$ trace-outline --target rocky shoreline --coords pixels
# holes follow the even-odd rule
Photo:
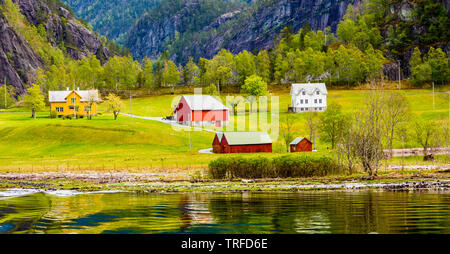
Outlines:
[[[315,190],[353,190],[374,189],[386,191],[417,191],[421,190],[444,191],[450,191],[450,175],[446,174],[442,175],[403,176],[391,175],[371,178],[367,177],[357,177],[344,179],[328,178],[279,179],[245,179],[228,181],[207,179],[163,178],[161,173],[128,173],[124,172],[106,173],[54,173],[0,173],[0,191],[8,189],[36,189],[43,191],[71,190],[80,192],[105,191],[163,192],[218,192],[269,191],[290,191],[288,192]]]

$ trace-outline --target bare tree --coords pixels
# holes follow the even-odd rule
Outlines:
[[[393,154],[393,143],[394,137],[400,125],[408,121],[410,114],[409,106],[407,99],[403,95],[398,92],[390,92],[388,93],[383,93],[381,98],[384,106],[382,118],[383,130],[386,140],[387,146],[390,152],[391,158]]]
[[[309,137],[310,141],[314,143],[314,149],[315,147],[315,142],[317,130],[317,126],[319,125],[318,117],[318,113],[316,112],[307,112],[306,115],[306,119],[307,125],[309,132],[310,136]]]
[[[406,123],[399,125],[399,127],[397,131],[397,137],[398,139],[401,143],[401,149],[405,149],[405,143],[407,143],[410,139],[411,136],[408,131],[409,129],[409,125]],[[404,168],[404,150],[402,150],[401,162],[402,164],[402,171]]]
[[[293,124],[294,122],[292,118],[288,115],[287,114],[283,122],[280,126],[280,132],[285,142],[286,147],[286,151],[289,152],[289,145],[292,141],[294,137],[293,128]]]
[[[86,101],[88,113],[88,120],[91,120],[92,114],[91,116],[92,108],[93,104],[97,102],[98,98],[98,91],[96,90],[89,90],[88,93],[87,99]]]
[[[449,149],[450,145],[450,121],[445,121],[441,126],[441,133],[440,138],[441,136],[441,141],[442,145],[446,147],[446,149]],[[450,159],[450,154],[448,154],[447,157],[447,159]]]
[[[442,144],[446,147],[449,147],[450,145],[450,121],[445,121],[445,122],[441,124],[441,140]]]
[[[383,157],[382,136],[381,138],[382,130],[383,102],[383,91],[373,91],[366,99],[366,106],[354,115],[353,136],[353,144],[355,156],[359,159],[364,170],[371,176],[377,175],[379,164]]]
[[[416,140],[423,148],[424,160],[427,160],[431,159],[429,152],[430,149],[434,147],[438,146],[438,134],[439,130],[436,125],[434,121],[426,120],[416,120],[414,123],[414,136]]]
[[[342,134],[339,138],[337,146],[337,153],[339,157],[339,158],[343,158],[345,161],[344,165],[348,168],[349,174],[353,173],[354,166],[356,163],[356,156],[355,149],[356,145],[355,144],[356,140],[355,139],[356,135],[355,131],[354,126],[350,119],[348,119],[344,129],[343,128]]]

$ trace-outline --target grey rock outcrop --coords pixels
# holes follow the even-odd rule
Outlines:
[[[43,1],[37,0],[13,0],[14,3],[18,4],[23,15],[27,18],[30,23],[36,27],[42,24],[47,32],[47,38],[53,46],[57,46],[64,42],[68,55],[75,59],[80,59],[89,54],[95,54],[102,62],[110,56],[108,51],[103,46],[99,38],[91,31],[80,23],[73,15],[73,14],[63,7],[51,7]]]
[[[58,47],[64,45],[67,55],[75,59],[80,59],[89,54],[95,54],[100,61],[104,62],[110,57],[110,53],[102,44],[101,40],[91,31],[74,18],[70,11],[62,7],[48,6],[46,1],[34,0],[11,0],[20,7],[22,13],[26,18],[30,24],[36,27],[43,25],[47,33],[47,39],[53,46]],[[6,78],[7,83],[13,85],[16,89],[16,94],[21,94],[35,81],[35,72],[38,67],[44,67],[44,63],[40,57],[30,46],[27,42],[8,22],[4,15],[0,14],[0,83],[3,83]],[[0,5],[4,5],[4,0],[0,0]]]
[[[172,59],[182,63],[187,61],[188,56],[193,56],[197,61],[199,57],[211,58],[222,48],[228,49],[233,53],[238,53],[243,50],[266,49],[273,47],[276,37],[283,28],[289,25],[296,31],[302,27],[305,22],[309,22],[313,29],[322,29],[330,27],[335,31],[349,4],[360,0],[272,0],[263,5],[245,10],[238,10],[222,14],[189,38],[189,44],[184,47],[178,55],[172,56]],[[176,37],[183,37],[183,24],[179,19],[184,15],[190,15],[196,5],[187,0],[185,6],[173,15],[158,19],[154,19],[149,16],[143,16],[130,31],[126,45],[136,58],[147,56],[151,58],[158,57]],[[202,32],[213,30],[216,31],[209,34],[206,39]]]
[[[9,25],[4,17],[0,13],[0,83],[3,85],[5,78],[8,84],[12,84],[16,89],[16,93],[23,93],[25,90],[25,84],[32,82],[34,78],[33,74],[35,70],[43,64],[40,58],[33,51],[23,38],[15,32],[13,28]]]

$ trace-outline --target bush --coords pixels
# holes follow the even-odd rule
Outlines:
[[[331,158],[323,156],[324,157],[317,157],[295,156],[282,156],[284,157],[275,158],[273,161],[273,165],[275,169],[275,174],[279,177],[303,177],[320,176],[324,176],[333,173],[337,173],[339,167]]]
[[[77,119],[79,118],[83,119],[81,118],[84,118],[84,114],[76,114]]]
[[[52,110],[50,113],[50,118],[56,118],[57,116],[57,111],[56,110]]]
[[[72,115],[70,113],[69,115],[65,115],[63,116],[63,120],[66,119],[70,119],[71,120],[72,119]]]
[[[289,155],[276,158],[271,160],[263,157],[251,158],[236,157],[220,158],[214,160],[209,163],[209,176],[214,179],[259,178],[293,178],[319,176],[325,176],[330,174],[334,174],[342,172],[341,168],[333,159],[324,156],[320,157],[294,156]]]
[[[227,176],[227,167],[229,163],[226,158],[219,158],[215,160],[214,160],[209,163],[209,174],[211,178],[216,179],[225,179]]]

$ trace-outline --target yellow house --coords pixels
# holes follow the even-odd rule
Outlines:
[[[74,116],[76,115],[80,116],[97,115],[97,104],[99,100],[98,90],[69,90],[61,91],[49,91],[49,99],[51,111],[56,111],[59,118],[60,117],[68,115]]]

